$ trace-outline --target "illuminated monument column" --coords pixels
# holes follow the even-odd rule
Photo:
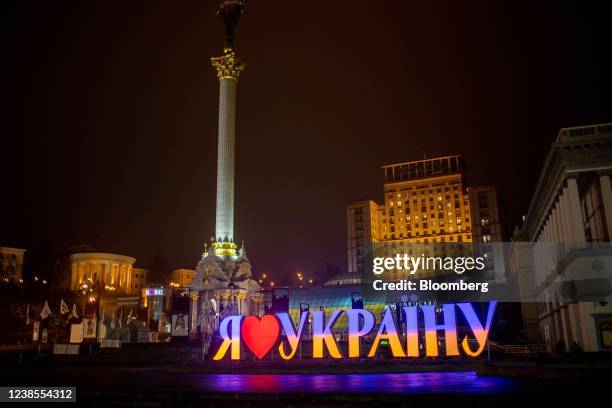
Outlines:
[[[234,31],[244,10],[243,1],[229,0],[223,2],[215,14],[224,21],[225,31],[225,42],[222,56],[211,58],[212,65],[216,69],[219,86],[218,147],[215,234],[210,247],[206,246],[201,259],[198,263],[191,288],[192,292],[199,295],[192,297],[191,317],[190,334],[192,338],[200,334],[209,339],[216,331],[220,317],[236,314],[260,314],[260,306],[255,309],[249,305],[260,304],[260,286],[252,277],[251,266],[243,246],[239,249],[235,242],[234,232],[235,136],[236,102],[236,90],[238,78],[245,65],[239,60],[234,51]]]
[[[216,214],[216,236],[217,242],[233,242],[234,218],[234,176],[235,134],[236,88],[238,76],[244,65],[240,63],[232,50],[226,47],[224,56],[211,59],[213,64],[217,71],[220,85],[219,108],[218,141],[217,183]]]

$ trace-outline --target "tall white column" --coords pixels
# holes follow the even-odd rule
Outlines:
[[[606,225],[607,230],[609,239],[612,239],[612,193],[610,175],[602,175],[599,180],[604,210]]]
[[[578,190],[577,182],[574,178],[570,178],[567,180],[568,190],[568,195],[570,207],[570,214],[572,215],[572,219],[570,220],[573,225],[574,233],[574,239],[576,243],[583,243],[586,241],[584,229],[584,224],[582,216],[582,211],[580,203],[580,198]]]
[[[225,239],[226,237],[233,242],[234,220],[234,161],[235,143],[236,79],[229,77],[220,78],[219,116],[218,129],[218,152],[216,214],[216,239]]]

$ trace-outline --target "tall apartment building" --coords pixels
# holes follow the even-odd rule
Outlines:
[[[482,185],[480,186],[471,186],[467,188],[469,198],[472,224],[472,238],[476,249],[480,254],[485,256],[486,260],[487,269],[494,271],[494,275],[496,283],[502,283],[506,282],[506,263],[504,260],[504,249],[502,244],[504,237],[501,217],[501,204],[495,186],[491,185]]]
[[[378,236],[381,241],[407,240],[412,243],[447,242],[472,242],[469,198],[464,185],[464,175],[465,165],[460,155],[456,155],[384,166],[384,203],[379,210]]]
[[[474,242],[488,243],[491,242],[503,242],[503,231],[500,211],[501,207],[495,186],[489,185],[473,186],[467,188],[469,197],[472,225],[472,237]]]
[[[481,250],[491,253],[490,260],[499,260],[500,265],[491,265],[501,277],[504,273],[503,257],[495,255],[496,248],[489,243],[503,241],[503,235],[498,194],[494,186],[466,187],[465,174],[466,166],[460,155],[454,155],[383,166],[384,176],[384,204],[379,204],[370,200],[354,202],[347,206],[347,233],[348,271],[353,274],[367,270],[368,257],[375,251],[377,256],[392,256],[396,253],[404,252],[409,253],[415,248],[415,244],[440,244],[427,247],[428,251],[441,249],[448,252],[449,244],[479,242]]]
[[[378,241],[378,233],[379,207],[374,201],[369,200],[351,203],[347,207],[347,233],[348,273],[360,273],[364,271],[364,265],[365,257],[373,250],[373,243]]]

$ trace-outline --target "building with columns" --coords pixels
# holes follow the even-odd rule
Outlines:
[[[70,255],[69,259],[71,271],[70,278],[70,289],[76,291],[93,289],[100,299],[100,312],[108,316],[121,307],[127,307],[136,310],[139,306],[142,288],[146,287],[148,270],[134,267],[135,258],[123,255],[107,253],[87,252],[85,253],[75,253]]]
[[[550,349],[562,346],[567,350],[577,345],[587,351],[612,350],[612,285],[611,281],[612,253],[610,242],[612,231],[612,194],[610,178],[612,174],[612,124],[596,125],[561,129],[547,156],[520,233],[525,235],[533,246],[532,261],[532,281],[526,285],[533,287],[538,306],[538,322],[543,336]]]
[[[198,264],[190,286],[191,291],[190,338],[204,335],[205,350],[217,328],[219,320],[228,315],[263,315],[263,298],[260,285],[252,278],[251,265],[246,255],[244,244],[239,249],[234,236],[235,139],[236,94],[239,75],[245,68],[245,64],[239,59],[234,50],[234,31],[244,10],[244,1],[230,0],[221,3],[216,15],[222,19],[225,27],[225,41],[222,55],[211,58],[211,62],[216,71],[219,85],[218,139],[217,154],[216,223],[215,235],[206,247]]]
[[[113,292],[126,295],[138,295],[140,291],[141,278],[136,278],[135,274],[144,274],[143,270],[132,267],[135,262],[135,258],[123,255],[104,253],[77,253],[70,255],[71,273],[71,290],[77,291],[83,283],[92,282],[107,292]]]

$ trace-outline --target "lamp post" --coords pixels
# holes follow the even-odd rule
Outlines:
[[[80,284],[78,288],[79,295],[83,295],[83,306],[82,319],[86,318],[85,317],[87,303],[96,303],[95,315],[96,317],[94,330],[95,334],[93,342],[97,344],[98,338],[98,330],[99,326],[98,321],[100,312],[101,294],[101,289],[100,285],[96,282],[94,283],[90,277],[85,281]],[[109,290],[115,290],[115,286],[108,286],[107,284],[106,289]],[[89,354],[92,355],[92,344],[90,341],[89,350]]]
[[[98,332],[99,327],[98,320],[100,317],[101,290],[99,287],[95,291],[92,286],[89,293],[88,301],[91,303],[96,303],[95,321],[94,332],[95,333],[93,343],[97,344],[98,340]],[[92,352],[92,342],[90,342],[89,353],[91,356]],[[97,292],[97,297],[93,294]]]

